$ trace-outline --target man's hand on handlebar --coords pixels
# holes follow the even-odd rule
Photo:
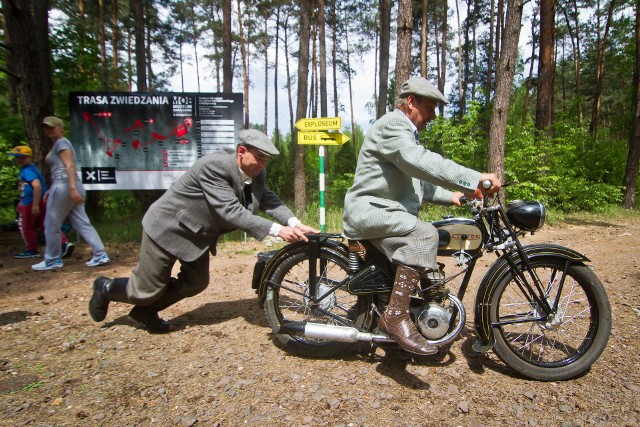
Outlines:
[[[462,206],[462,204],[467,202],[468,198],[467,197],[464,193],[460,192],[454,192],[452,196],[452,204],[458,206]]]
[[[475,191],[471,194],[463,195],[461,200],[461,196],[457,193],[454,193],[454,200],[451,202],[454,204],[460,206],[460,203],[466,203],[468,198],[479,199],[483,199],[485,194],[491,194],[495,193],[501,189],[502,185],[500,181],[495,174],[489,173],[482,173],[478,186]]]
[[[492,173],[482,173],[478,186],[474,192],[471,196],[472,198],[481,199],[484,197],[484,194],[491,194],[495,193],[500,190],[501,186],[502,186],[500,181],[496,175]]]

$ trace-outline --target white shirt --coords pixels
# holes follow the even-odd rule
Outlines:
[[[280,224],[274,222],[271,227],[268,234],[272,236],[277,237],[279,234],[283,226]],[[287,226],[292,227],[292,228],[302,223],[295,216],[290,218],[287,222]],[[252,178],[248,176],[240,169],[241,174],[244,186],[252,184]]]

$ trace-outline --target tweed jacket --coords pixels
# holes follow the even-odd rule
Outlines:
[[[416,139],[412,124],[401,110],[396,110],[386,114],[374,123],[367,133],[359,155],[353,184],[345,196],[343,223],[344,232],[347,237],[355,239],[371,239],[405,235],[415,227],[422,200],[442,204],[450,204],[453,194],[450,190],[472,193],[477,187],[481,174],[473,170],[461,166],[423,147]]]
[[[142,221],[144,231],[154,242],[179,259],[188,262],[196,260],[209,249],[214,255],[218,237],[224,233],[239,229],[243,230],[256,239],[261,240],[267,235],[273,223],[269,220],[254,214],[259,208],[283,225],[295,215],[272,191],[265,187],[265,170],[252,179],[252,203],[247,209],[244,205],[245,199],[241,172],[237,163],[237,156],[235,152],[208,155],[198,160],[149,208]]]

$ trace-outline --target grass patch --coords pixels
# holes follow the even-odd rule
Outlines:
[[[141,241],[142,233],[142,216],[130,215],[120,217],[111,219],[105,219],[93,223],[93,224],[101,238],[104,242],[119,243],[138,243]]]
[[[27,385],[22,388],[22,391],[32,391],[37,389],[43,386],[44,385],[44,381],[39,380]]]

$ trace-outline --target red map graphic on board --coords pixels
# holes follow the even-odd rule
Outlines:
[[[182,124],[175,127],[166,135],[151,130],[151,140],[141,140],[135,136],[136,131],[142,130],[149,126],[154,124],[154,119],[148,119],[144,120],[136,119],[132,126],[124,128],[119,137],[113,138],[109,138],[105,137],[94,119],[92,114],[84,112],[82,114],[84,121],[91,124],[98,135],[104,148],[105,152],[109,157],[113,157],[115,152],[125,139],[128,140],[134,133],[134,138],[131,142],[133,148],[137,151],[158,141],[163,141],[173,137],[178,138],[178,144],[188,144],[189,140],[185,137],[188,133],[193,123],[193,119],[189,117],[184,119]],[[100,112],[96,114],[99,117],[111,117],[113,113],[107,112]]]

